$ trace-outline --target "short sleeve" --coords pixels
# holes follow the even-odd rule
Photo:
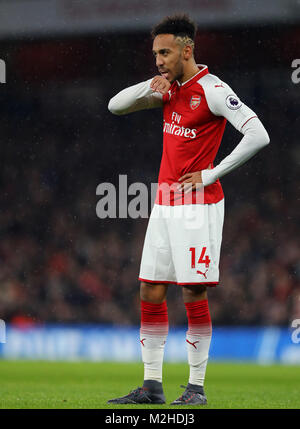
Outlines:
[[[257,117],[254,111],[243,103],[229,85],[228,85],[212,75],[211,79],[208,79],[203,86],[208,106],[212,113],[217,116],[221,116],[227,119],[235,128],[241,132],[243,132],[243,126],[252,118]]]

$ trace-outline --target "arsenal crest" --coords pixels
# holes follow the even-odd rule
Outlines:
[[[192,110],[195,110],[200,104],[201,100],[201,96],[197,96],[195,95],[191,97],[190,102],[190,106]]]

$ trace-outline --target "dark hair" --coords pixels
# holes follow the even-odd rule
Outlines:
[[[176,38],[177,36],[184,37],[188,36],[190,39],[194,40],[197,29],[196,24],[190,19],[188,15],[184,14],[177,14],[173,16],[167,16],[159,23],[153,28],[151,34],[153,38],[160,34],[173,34]]]

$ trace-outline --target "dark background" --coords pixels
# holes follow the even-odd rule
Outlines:
[[[138,181],[149,185],[156,182],[162,149],[162,112],[157,110],[116,117],[107,110],[108,101],[116,93],[125,87],[156,75],[149,27],[147,32],[116,32],[76,37],[21,38],[0,41],[0,57],[6,61],[8,83],[0,85],[0,291],[0,317],[7,322],[20,325],[50,322],[77,323],[102,323],[127,325],[139,323],[139,284],[137,279],[147,219],[99,219],[96,215],[96,186],[103,182],[118,183],[119,174],[128,174],[128,184]],[[197,35],[195,56],[198,63],[207,64],[211,72],[229,84],[244,102],[256,112],[270,135],[271,143],[245,165],[221,179],[225,194],[225,219],[220,268],[220,286],[209,290],[210,308],[214,325],[286,325],[300,316],[299,181],[300,82],[297,86],[291,81],[293,59],[300,57],[300,26],[280,24],[200,30]],[[171,324],[186,324],[186,317],[179,286],[170,286],[168,296],[169,315]],[[238,143],[242,136],[228,124],[215,164],[221,161]]]

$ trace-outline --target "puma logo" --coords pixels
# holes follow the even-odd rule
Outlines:
[[[146,339],[147,338],[142,338],[144,339],[140,340],[141,344],[145,347],[144,342]]]
[[[186,338],[186,342],[191,345],[196,349],[197,349],[197,348],[195,344],[199,342],[200,341],[196,341],[192,343],[193,342],[191,342],[187,339]]]
[[[204,276],[206,280],[207,278],[206,274],[208,270],[208,268],[204,273],[198,270],[197,269],[197,274],[200,274]]]

